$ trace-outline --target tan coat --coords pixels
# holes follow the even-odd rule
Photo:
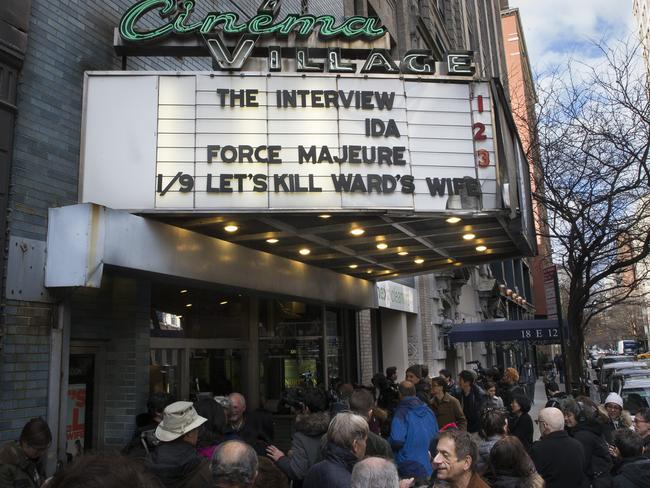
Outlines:
[[[430,406],[434,413],[435,413],[439,428],[451,423],[455,423],[460,430],[467,430],[467,421],[464,415],[463,410],[458,400],[447,393],[445,393],[442,399],[438,400],[436,397],[432,397]]]

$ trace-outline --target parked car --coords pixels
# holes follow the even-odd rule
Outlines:
[[[596,364],[594,368],[598,374],[600,370],[606,364],[623,361],[629,361],[633,360],[633,357],[626,355],[606,355],[598,358]]]
[[[621,395],[624,401],[624,409],[629,411],[634,416],[640,409],[650,407],[650,379],[631,379],[626,382],[621,391]]]
[[[616,371],[610,378],[607,387],[609,392],[616,392],[620,394],[621,390],[626,382],[632,379],[639,379],[646,378],[650,379],[650,368],[634,368],[632,369],[624,369]]]
[[[624,370],[639,369],[646,369],[650,371],[650,366],[648,363],[641,361],[623,361],[619,362],[612,362],[603,365],[598,374],[598,383],[596,383],[600,392],[601,400],[603,402],[610,390],[611,384],[611,379],[613,375],[619,373]]]

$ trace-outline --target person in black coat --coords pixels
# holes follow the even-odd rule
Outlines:
[[[537,472],[533,463],[520,441],[515,436],[507,436],[495,443],[489,454],[489,468],[484,478],[492,488],[535,488],[544,486],[544,482]]]
[[[329,426],[327,433],[327,444],[323,453],[324,460],[311,467],[303,481],[303,486],[311,488],[349,488],[351,484],[351,473],[354,466],[365,454],[367,437],[369,430],[367,422],[363,417],[349,412],[342,412],[335,416]]]
[[[613,488],[644,488],[650,486],[650,460],[642,456],[643,448],[643,439],[635,432],[628,429],[619,429],[613,433],[613,443],[615,447],[617,455],[622,459],[622,463],[613,481]]]
[[[267,446],[267,455],[276,462],[278,467],[293,483],[293,488],[302,488],[302,481],[311,467],[321,460],[321,439],[327,431],[330,422],[329,407],[325,391],[320,389],[310,389],[305,392],[299,406],[292,408],[297,414],[295,421],[295,431],[292,436],[291,449],[286,454],[273,445]]]
[[[532,446],[530,454],[538,472],[546,482],[546,488],[587,488],[589,483],[585,473],[585,462],[583,449],[580,442],[570,437],[564,429],[564,415],[559,409],[552,407],[542,409],[539,414],[538,422],[542,438]]]
[[[476,383],[476,375],[471,371],[465,370],[460,373],[458,383],[457,398],[463,410],[463,413],[467,421],[467,431],[470,433],[478,433],[480,429],[480,413],[488,395]]]
[[[501,381],[498,386],[497,393],[503,399],[504,407],[510,411],[512,402],[512,400],[516,394],[520,394],[526,396],[526,390],[518,385],[519,379],[519,374],[515,368],[510,367],[505,370]]]
[[[529,452],[533,443],[533,435],[534,429],[532,419],[529,414],[531,403],[527,396],[519,394],[515,394],[513,398],[510,406],[512,414],[509,420],[509,433],[519,439],[527,452]]]
[[[645,408],[638,411],[634,419],[634,430],[642,437],[643,441],[643,452],[645,457],[650,458],[650,408]]]
[[[580,442],[583,448],[585,457],[585,475],[589,478],[592,488],[607,488],[611,486],[612,481],[610,473],[613,464],[608,450],[608,446],[603,435],[605,422],[600,418],[597,406],[586,397],[580,397],[576,400],[568,399],[563,402],[562,408],[568,433],[572,437]]]

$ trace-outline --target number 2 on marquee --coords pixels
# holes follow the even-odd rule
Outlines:
[[[485,134],[485,132],[486,128],[484,124],[480,122],[477,122],[473,124],[474,136],[474,140],[479,141],[485,140],[488,138]]]

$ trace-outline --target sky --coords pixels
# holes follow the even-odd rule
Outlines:
[[[554,65],[565,65],[569,59],[580,61],[590,64],[597,63],[600,56],[590,43],[594,41],[608,41],[626,38],[636,31],[632,10],[633,0],[510,0],[510,6],[519,8],[531,64],[534,71],[540,76]]]

